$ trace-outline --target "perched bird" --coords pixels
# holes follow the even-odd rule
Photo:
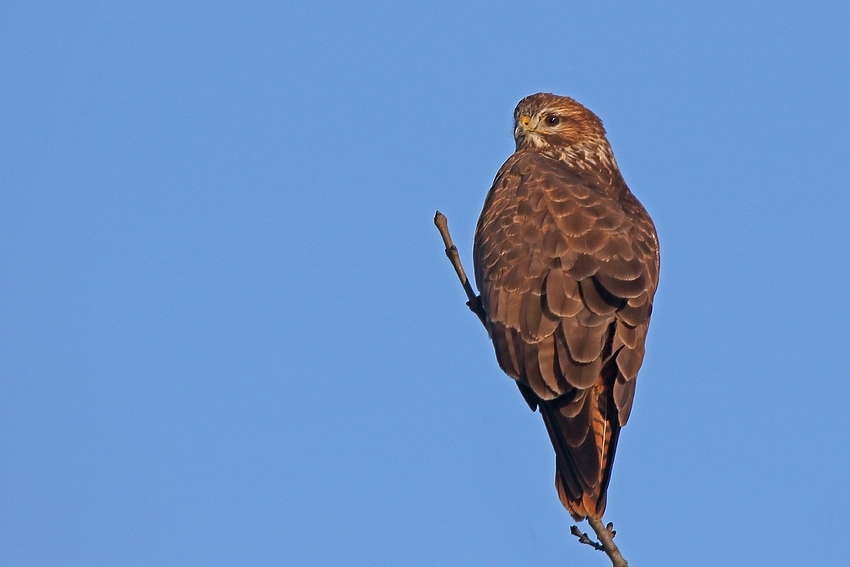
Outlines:
[[[660,258],[656,230],[650,217],[628,188],[618,168],[600,118],[573,99],[540,92],[520,101],[514,113],[516,150],[500,169],[488,194],[474,236],[474,268],[485,323],[493,343],[499,366],[514,379],[531,410],[539,409],[556,455],[555,483],[561,502],[576,521],[589,517],[601,519],[606,506],[606,495],[619,434],[629,417],[659,276]]]

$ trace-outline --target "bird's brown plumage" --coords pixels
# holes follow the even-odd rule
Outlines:
[[[644,208],[630,192],[617,167],[599,118],[571,98],[539,93],[521,100],[515,112],[517,149],[499,171],[488,194],[475,234],[474,268],[489,331],[500,367],[515,380],[529,407],[540,410],[556,454],[556,485],[561,501],[574,518],[602,517],[620,427],[628,421],[658,279],[660,261],[656,230]]]

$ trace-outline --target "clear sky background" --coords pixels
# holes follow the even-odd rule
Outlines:
[[[662,246],[662,276],[632,417],[621,438],[606,517],[632,566],[796,565],[845,566],[850,552],[850,442],[847,291],[850,286],[850,104],[850,6],[845,2],[552,2],[493,3],[438,0],[417,5],[394,2],[242,2],[2,3],[0,24],[0,565],[143,566],[154,565],[435,566],[607,565],[605,556],[575,542],[553,487],[554,457],[542,423],[498,368],[485,333],[467,307],[431,219],[436,208],[445,213],[469,269],[473,228],[494,174],[513,149],[512,111],[519,98],[539,90],[574,96],[602,117],[625,179],[656,220]]]

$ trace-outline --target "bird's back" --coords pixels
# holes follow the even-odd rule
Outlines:
[[[632,405],[635,381],[644,353],[644,344],[659,267],[657,238],[652,220],[624,183],[615,163],[571,163],[556,153],[521,148],[501,168],[489,193],[476,230],[474,252],[475,277],[499,364],[514,379],[532,409],[539,408],[557,456],[556,483],[562,502],[574,517],[601,516],[620,428],[626,423]]]

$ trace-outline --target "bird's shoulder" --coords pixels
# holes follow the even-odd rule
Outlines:
[[[561,267],[575,280],[581,280],[595,274],[600,267],[598,262],[617,261],[635,262],[636,251],[645,261],[658,252],[653,223],[639,202],[632,196],[618,171],[604,168],[577,168],[540,152],[525,150],[514,153],[500,169],[489,192],[477,227],[474,252],[476,256],[476,279],[504,280],[508,272],[516,272],[522,276],[507,279],[519,282],[545,274],[556,257]],[[651,279],[657,281],[657,274],[653,273]]]

